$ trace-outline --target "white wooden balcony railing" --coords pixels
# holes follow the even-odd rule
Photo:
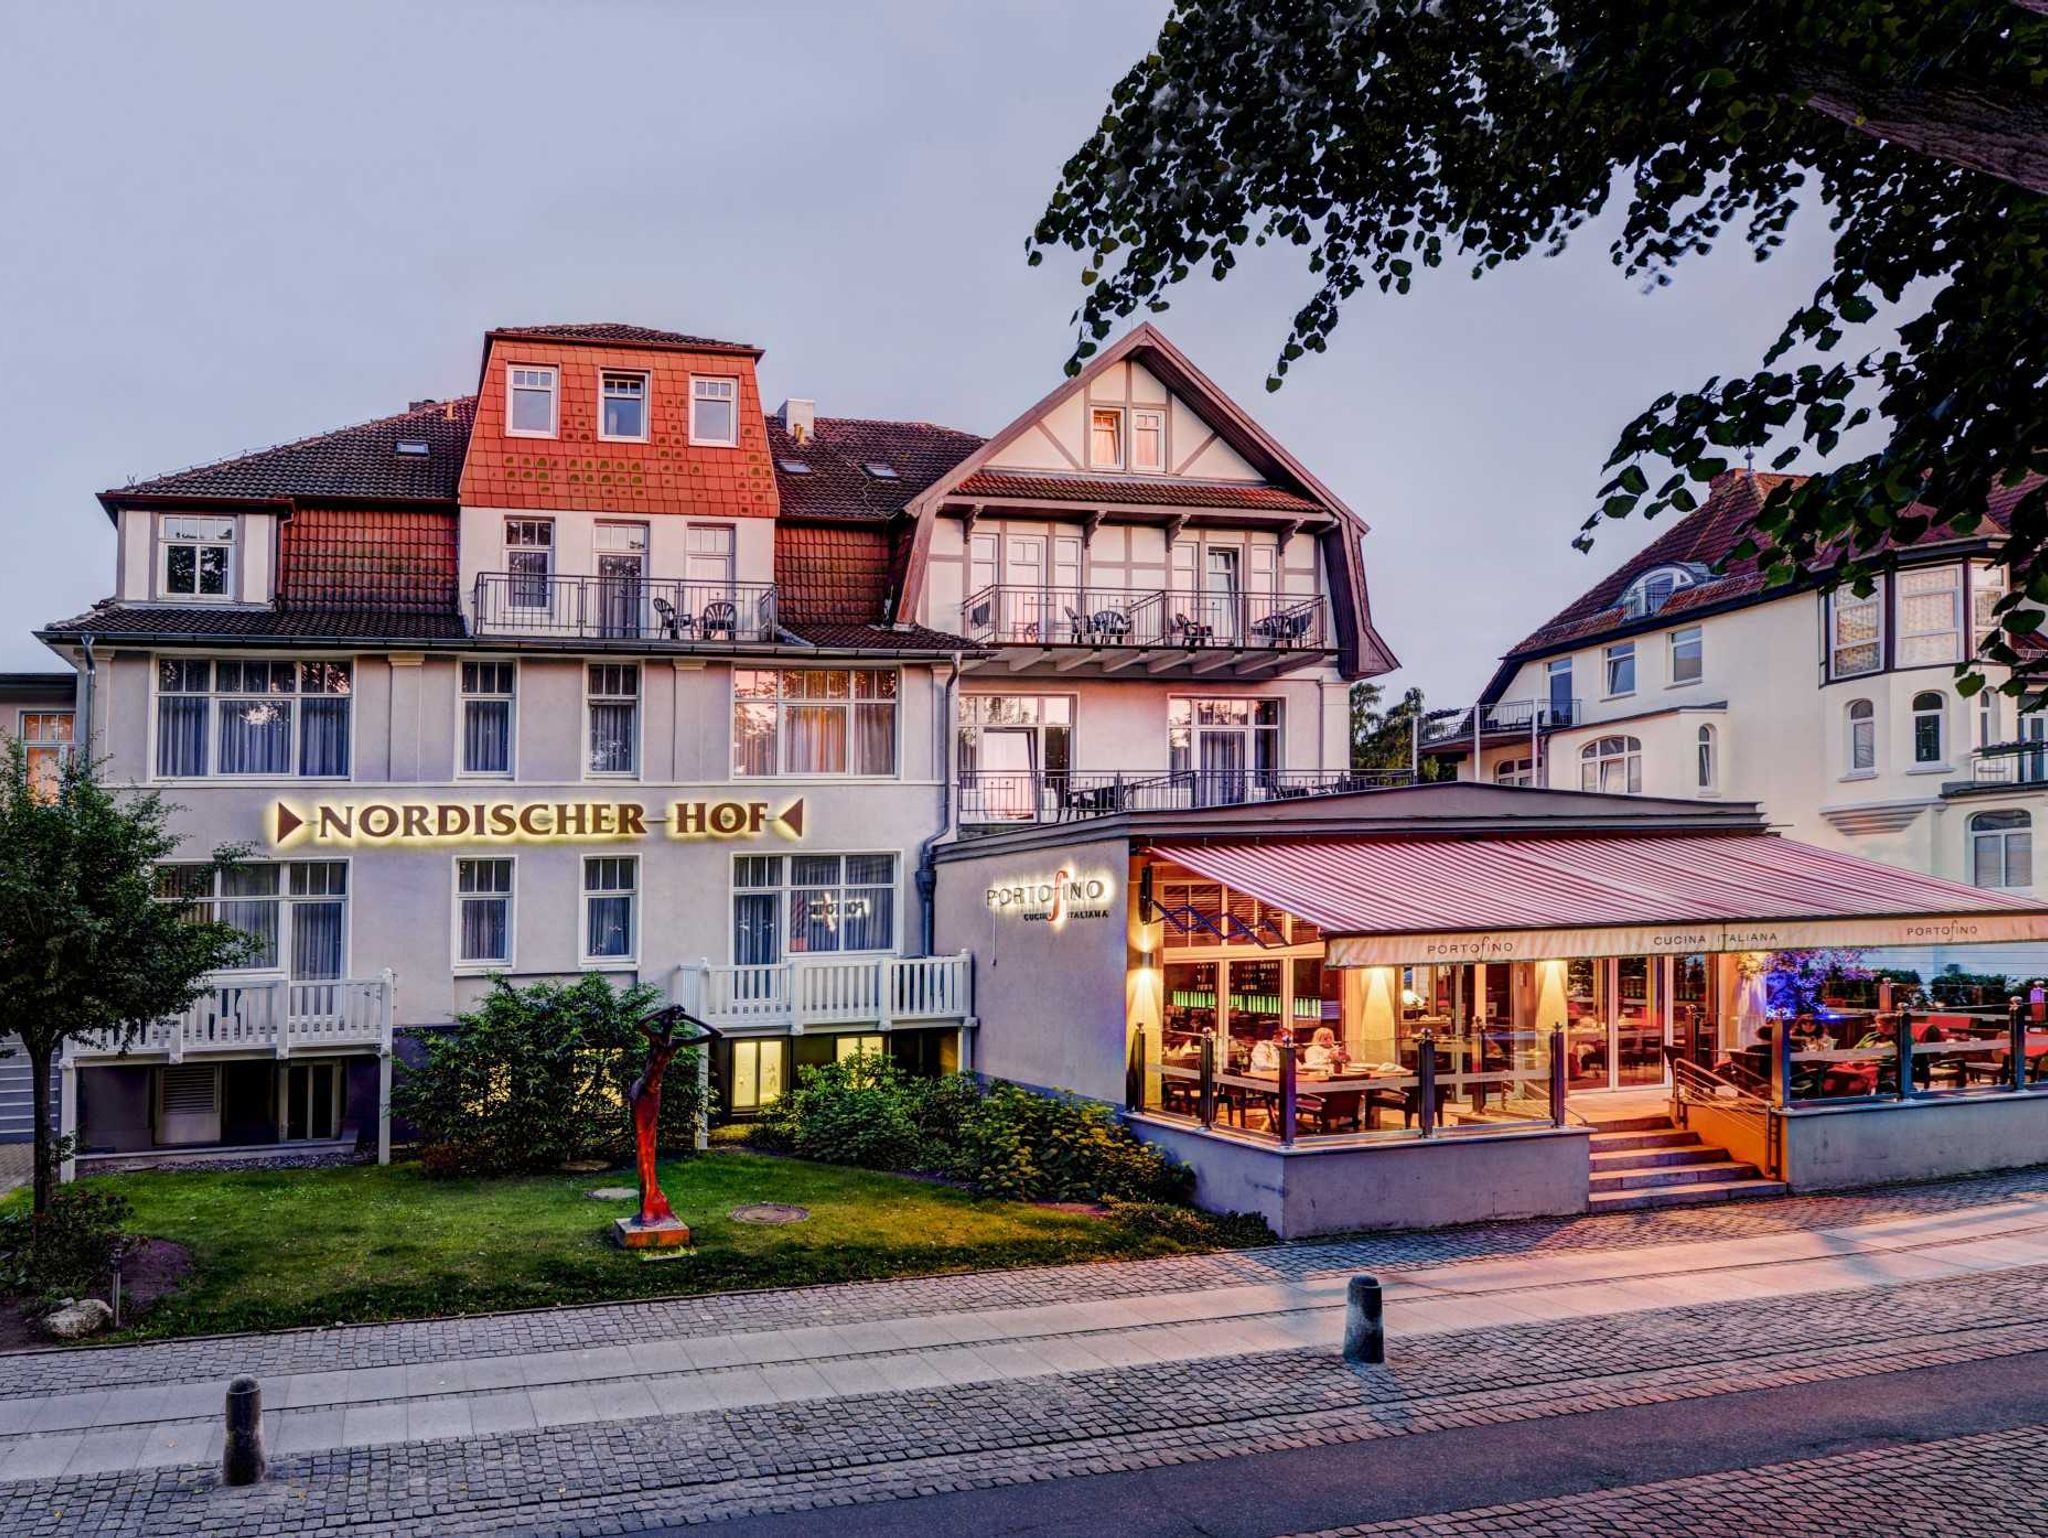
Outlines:
[[[754,1027],[800,1031],[813,1026],[863,1025],[889,1028],[965,1021],[972,1013],[972,967],[969,953],[913,958],[867,956],[814,958],[767,964],[684,963],[677,968],[673,992],[676,1002],[717,1030]]]
[[[377,978],[321,981],[261,980],[215,982],[179,1015],[151,1023],[124,1048],[129,1055],[165,1056],[173,1063],[196,1056],[270,1054],[280,1057],[328,1050],[373,1048],[388,1053],[392,1042],[394,974],[388,970]],[[74,1039],[67,1048],[72,1061],[102,1060],[123,1054],[122,1042],[112,1038],[96,1040]]]

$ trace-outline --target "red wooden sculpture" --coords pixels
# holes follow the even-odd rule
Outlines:
[[[638,1216],[629,1223],[620,1219],[614,1232],[622,1245],[634,1248],[664,1248],[688,1243],[689,1229],[676,1218],[658,1179],[658,1142],[664,1074],[677,1052],[694,1037],[714,1034],[680,1007],[669,1007],[644,1018],[638,1023],[649,1047],[643,1071],[627,1090],[634,1128],[641,1201]]]

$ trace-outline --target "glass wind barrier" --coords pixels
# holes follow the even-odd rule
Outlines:
[[[2008,1091],[2048,1086],[2048,1022],[2034,1019],[2032,1009],[2018,1003],[2003,1010],[1840,1012],[1768,1022],[1760,1029],[1758,1041],[1731,1051],[1721,1069],[1728,1077],[1792,1107],[1833,1102]]]

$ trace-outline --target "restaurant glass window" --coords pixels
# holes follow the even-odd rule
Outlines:
[[[1673,1037],[1690,1061],[1711,1066],[1718,1048],[1711,995],[1710,959],[1706,954],[1694,953],[1674,957],[1672,965]]]
[[[1169,740],[1171,769],[1175,775],[1190,784],[1198,804],[1226,804],[1247,799],[1253,784],[1271,784],[1281,766],[1281,703],[1278,699],[1234,697],[1208,698],[1175,697],[1169,701]]]
[[[1877,755],[1874,705],[1868,700],[1853,700],[1845,708],[1845,741],[1848,772],[1854,776],[1875,773]]]
[[[1612,735],[1600,737],[1581,748],[1581,791],[1613,794],[1640,794],[1642,789],[1642,746],[1639,738],[1629,736]]]
[[[895,774],[899,675],[891,669],[741,669],[734,671],[733,773],[744,777],[794,775],[879,777]]]
[[[1829,666],[1830,676],[1838,679],[1876,672],[1882,665],[1883,617],[1882,580],[1868,596],[1860,596],[1847,587],[1830,594],[1830,635]]]
[[[467,775],[509,776],[513,766],[513,734],[516,668],[513,662],[466,661],[461,664],[462,720],[462,772]]]
[[[1945,762],[1945,697],[1939,691],[1924,691],[1914,695],[1912,701],[1913,758],[1917,765],[1939,765]]]
[[[1566,1042],[1568,1085],[1573,1088],[1605,1088],[1608,1082],[1607,967],[1604,960],[1580,958],[1565,961]]]
[[[1655,957],[1627,956],[1615,960],[1615,1006],[1613,1050],[1614,1082],[1617,1087],[1661,1083],[1664,1076],[1662,1056],[1663,1033],[1661,1015],[1656,995],[1657,969]]]
[[[1895,651],[1899,667],[1957,663],[1961,658],[1962,614],[1962,569],[1959,564],[1902,571],[1894,576],[1897,608]]]
[[[1220,965],[1214,961],[1195,962],[1168,962],[1163,968],[1163,1022],[1162,1061],[1171,1066],[1193,1066],[1198,1063],[1202,1035],[1216,1030],[1218,1022],[1218,992]]]
[[[1969,827],[1972,884],[1982,888],[2031,888],[2031,815],[2025,810],[1981,812],[1971,817]]]
[[[729,1089],[729,1102],[731,1110],[744,1113],[757,1111],[779,1100],[783,1091],[785,1043],[779,1039],[743,1039],[732,1042],[732,1066]]]
[[[1279,1065],[1278,1047],[1285,1022],[1283,1011],[1283,964],[1280,958],[1233,958],[1228,961],[1229,1008],[1227,1018],[1228,1060],[1234,1071],[1278,1072]]]

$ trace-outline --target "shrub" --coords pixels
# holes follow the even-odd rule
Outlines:
[[[919,1085],[885,1058],[866,1053],[802,1070],[797,1086],[772,1105],[761,1119],[759,1142],[806,1158],[873,1169],[896,1169],[918,1165],[926,1149],[913,1110]]]
[[[1128,1201],[1112,1197],[1104,1203],[1106,1215],[1132,1233],[1164,1238],[1187,1247],[1249,1248],[1278,1242],[1264,1218],[1254,1213],[1213,1214],[1185,1206],[1151,1202]]]
[[[96,1289],[110,1272],[122,1225],[133,1215],[128,1201],[117,1195],[71,1185],[54,1192],[44,1213],[21,1211],[0,1217],[0,1288],[12,1295],[79,1295]]]
[[[516,989],[499,979],[477,1010],[458,1017],[452,1029],[426,1038],[426,1061],[404,1073],[395,1093],[395,1108],[416,1127],[424,1171],[439,1176],[545,1172],[577,1159],[623,1160],[632,1154],[632,1132],[626,1091],[645,1063],[645,1043],[636,1023],[662,1002],[657,990],[643,985],[618,991],[594,973],[571,985],[544,983]],[[671,1157],[693,1152],[701,1099],[696,1048],[685,1048],[672,1059],[664,1079],[661,1148]]]
[[[966,1111],[948,1172],[985,1193],[1027,1200],[1093,1200],[1111,1196],[1143,1201],[1185,1202],[1192,1196],[1193,1172],[1135,1138],[1107,1107],[1089,1101],[1037,1094],[997,1081]]]

